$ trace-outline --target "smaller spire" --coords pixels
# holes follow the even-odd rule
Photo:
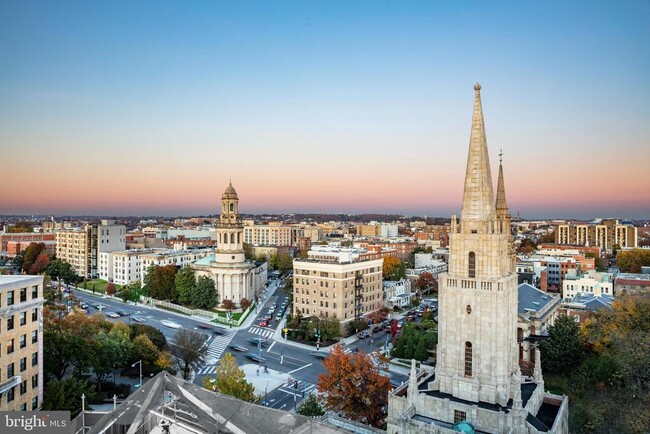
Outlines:
[[[496,209],[497,213],[500,211],[507,212],[508,208],[506,201],[505,187],[504,178],[503,172],[502,161],[503,152],[501,150],[499,154],[500,161],[499,168],[497,189],[496,202]]]
[[[418,393],[417,384],[417,379],[416,360],[411,358],[411,366],[408,386],[407,391],[407,398],[410,403],[414,404]]]

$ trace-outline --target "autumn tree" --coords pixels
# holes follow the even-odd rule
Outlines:
[[[517,253],[523,254],[527,255],[532,253],[537,249],[536,244],[530,239],[526,238],[521,241],[521,242],[517,248]]]
[[[22,271],[29,273],[32,266],[37,260],[39,256],[45,249],[45,244],[41,242],[42,243],[37,243],[31,242],[27,247],[23,253]]]
[[[243,243],[243,248],[245,255],[245,259],[248,260],[254,260],[256,259],[254,254],[252,245],[248,243],[244,242]]]
[[[214,378],[204,377],[203,382],[203,388],[227,395],[249,402],[253,402],[257,399],[254,394],[255,387],[246,380],[244,371],[238,367],[237,360],[230,353],[226,353],[224,357],[220,360],[219,364],[216,369]]]
[[[193,268],[189,267],[185,267],[176,273],[175,280],[175,285],[179,303],[184,304],[189,304],[191,295],[194,290],[196,286],[196,281],[195,272]]]
[[[383,258],[383,280],[399,280],[406,277],[405,271],[406,273],[405,265],[401,259],[392,256],[388,256]]]
[[[110,296],[112,296],[116,294],[116,286],[112,283],[108,283],[106,289],[106,294]]]
[[[224,299],[222,302],[221,307],[224,309],[231,310],[235,309],[235,305],[233,301],[229,299]]]
[[[207,349],[204,345],[205,341],[204,334],[190,329],[180,329],[175,333],[173,341],[173,352],[176,357],[179,367],[183,372],[183,377],[185,380],[189,380],[190,369],[191,365],[206,355]]]
[[[619,252],[616,257],[616,264],[621,272],[640,273],[642,266],[650,266],[650,250],[646,249],[631,249],[629,250],[624,250]]]
[[[251,305],[251,301],[245,297],[240,300],[240,306],[243,310],[247,310],[250,306]]]
[[[415,288],[423,294],[427,294],[431,291],[437,292],[437,282],[435,278],[432,273],[428,272],[422,272],[418,277],[415,283]]]
[[[133,363],[141,360],[144,366],[142,367],[153,367],[160,354],[159,350],[146,335],[142,334],[133,339],[133,349],[130,360]]]
[[[39,274],[44,273],[48,266],[51,261],[49,254],[45,252],[41,252],[34,263],[30,266],[29,270],[29,274]]]
[[[350,354],[344,353],[340,345],[336,345],[328,358],[322,361],[326,372],[319,376],[317,383],[318,392],[324,397],[324,407],[328,410],[343,413],[346,418],[380,428],[384,423],[388,401],[388,394],[391,389],[390,381],[388,377],[380,375],[369,356],[362,352]]]
[[[163,333],[155,327],[143,324],[134,323],[129,325],[130,331],[130,336],[132,340],[138,336],[142,335],[146,335],[153,344],[161,351],[167,348],[167,341]]]
[[[198,279],[196,284],[190,293],[190,301],[192,305],[198,308],[202,308],[209,309],[215,307],[217,303],[217,292],[215,286],[214,280],[206,276],[200,276]]]

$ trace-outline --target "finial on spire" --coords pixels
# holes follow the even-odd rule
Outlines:
[[[232,186],[231,178],[229,178],[229,185]]]
[[[481,85],[477,82],[474,86],[474,88],[476,91],[480,91],[481,89]]]
[[[501,148],[500,151],[498,155],[500,159],[500,163],[501,165],[502,161],[503,152]]]

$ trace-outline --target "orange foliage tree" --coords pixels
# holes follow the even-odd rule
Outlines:
[[[344,353],[340,345],[336,345],[328,358],[324,359],[323,364],[326,372],[320,375],[317,384],[318,392],[324,396],[324,407],[331,411],[342,412],[346,418],[377,427],[382,427],[387,413],[388,397],[391,387],[389,378],[380,374],[369,356],[362,352],[351,354]]]

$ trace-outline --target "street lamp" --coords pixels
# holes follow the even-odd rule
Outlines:
[[[139,360],[139,361],[131,365],[131,367],[136,367],[134,366],[139,365],[139,377],[140,383],[135,387],[142,387],[142,360]]]

